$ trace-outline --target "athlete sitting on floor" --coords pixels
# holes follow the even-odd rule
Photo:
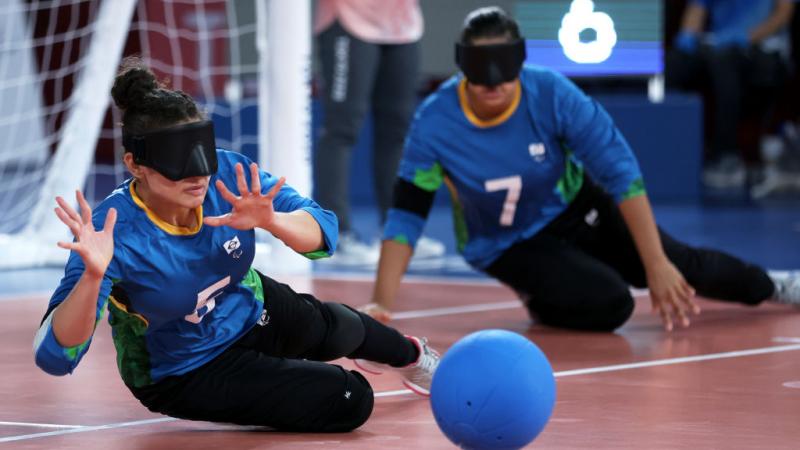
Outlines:
[[[388,215],[372,303],[361,309],[382,321],[388,321],[399,284],[439,187],[444,183],[451,193],[458,248],[468,263],[513,288],[524,301],[531,315],[546,325],[576,329],[610,331],[625,323],[635,307],[628,285],[649,288],[653,308],[661,314],[666,329],[672,329],[674,320],[688,327],[690,314],[700,313],[693,294],[750,305],[769,300],[800,305],[800,276],[772,277],[762,269],[717,251],[690,247],[678,241],[656,226],[637,162],[629,146],[604,109],[560,74],[540,67],[523,66],[526,50],[516,22],[497,7],[480,8],[468,15],[456,49],[456,61],[462,72],[446,82],[419,107],[408,136],[395,189],[394,205]]]
[[[133,177],[122,184],[92,211],[79,190],[80,215],[60,197],[56,214],[75,236],[75,242],[57,244],[71,252],[62,281],[54,293],[34,343],[36,364],[51,375],[71,374],[87,350],[96,325],[107,306],[120,374],[133,395],[152,411],[180,418],[266,426],[292,431],[347,431],[362,425],[373,411],[373,392],[367,380],[357,372],[324,362],[345,356],[380,362],[398,369],[409,388],[426,395],[439,356],[421,339],[406,336],[342,304],[321,302],[309,294],[300,294],[253,269],[255,226],[265,229],[296,251],[314,259],[332,254],[337,244],[337,218],[239,154],[216,149],[212,125],[188,95],[159,86],[152,72],[135,60],[127,60],[111,92],[123,115],[124,162]]]

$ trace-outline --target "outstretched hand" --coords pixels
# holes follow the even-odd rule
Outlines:
[[[98,277],[103,275],[111,260],[114,252],[113,231],[117,216],[116,209],[109,208],[102,231],[96,231],[92,221],[92,211],[81,191],[77,189],[76,196],[81,213],[79,215],[61,196],[55,197],[59,206],[55,208],[55,213],[62,222],[67,225],[76,239],[74,242],[67,242],[59,241],[57,245],[62,248],[74,251],[80,256],[85,266],[86,273]]]
[[[675,266],[668,261],[648,271],[647,276],[653,311],[660,315],[667,331],[671,331],[673,327],[673,318],[677,319],[682,327],[690,326],[689,314],[700,314],[700,308],[694,300],[695,292]]]
[[[211,226],[227,226],[241,230],[248,230],[258,227],[268,230],[276,215],[273,204],[273,199],[285,182],[285,178],[281,177],[275,185],[265,194],[261,194],[261,185],[257,163],[251,163],[249,167],[251,176],[251,185],[249,190],[244,175],[244,169],[242,163],[237,163],[235,167],[239,196],[234,195],[221,180],[216,180],[216,185],[220,192],[221,196],[233,206],[232,211],[224,215],[204,218],[204,224]]]

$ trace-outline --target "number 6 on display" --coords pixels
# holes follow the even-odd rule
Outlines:
[[[522,181],[520,175],[494,179],[485,181],[485,188],[487,192],[494,192],[504,190],[508,190],[503,206],[499,222],[503,226],[510,226],[513,224],[517,203],[519,199],[522,186]]]

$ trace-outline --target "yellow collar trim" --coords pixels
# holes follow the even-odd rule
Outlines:
[[[146,215],[157,227],[170,234],[177,235],[192,235],[198,233],[202,226],[203,210],[202,205],[194,210],[196,218],[196,225],[191,228],[174,225],[167,222],[159,217],[149,208],[145,204],[138,196],[134,188],[135,182],[132,181],[129,186],[129,190],[132,198],[135,204],[145,211]]]
[[[514,97],[509,107],[501,114],[491,119],[483,120],[477,117],[469,104],[466,91],[467,78],[462,78],[459,84],[458,89],[459,103],[464,114],[468,121],[478,127],[485,128],[499,125],[506,121],[516,111],[521,99],[521,93],[520,82],[517,78],[515,82],[515,88]]]

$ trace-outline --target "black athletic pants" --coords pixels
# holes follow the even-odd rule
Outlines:
[[[373,408],[373,392],[367,380],[358,372],[346,370],[339,366],[323,362],[344,356],[367,359],[399,367],[412,363],[419,356],[416,347],[400,333],[377,322],[368,316],[338,303],[323,303],[310,295],[296,293],[288,286],[261,275],[265,301],[265,315],[254,328],[214,360],[186,374],[168,377],[144,388],[130,388],[134,395],[151,411],[184,419],[267,426],[284,431],[332,432],[347,431],[357,428],[367,420]]]
[[[611,197],[586,178],[582,189],[568,209],[536,235],[511,247],[486,269],[487,273],[508,285],[521,294],[533,318],[547,325],[582,330],[611,331],[622,325],[633,312],[634,302],[629,290],[630,285],[641,288],[646,287],[646,274],[633,240],[617,206]],[[718,251],[691,247],[678,241],[659,229],[660,236],[666,255],[701,296],[751,305],[758,304],[773,295],[774,285],[763,269]]]
[[[697,90],[707,86],[713,97],[713,102],[707,103],[706,112],[714,121],[710,134],[711,159],[718,159],[733,152],[740,147],[737,140],[737,132],[740,120],[749,111],[756,111],[759,117],[764,117],[769,108],[779,97],[779,88],[783,85],[788,69],[784,60],[777,52],[766,52],[754,46],[745,49],[733,47],[719,49],[703,45],[695,53],[686,53],[676,49],[666,55],[666,84],[669,89],[692,89]]]

